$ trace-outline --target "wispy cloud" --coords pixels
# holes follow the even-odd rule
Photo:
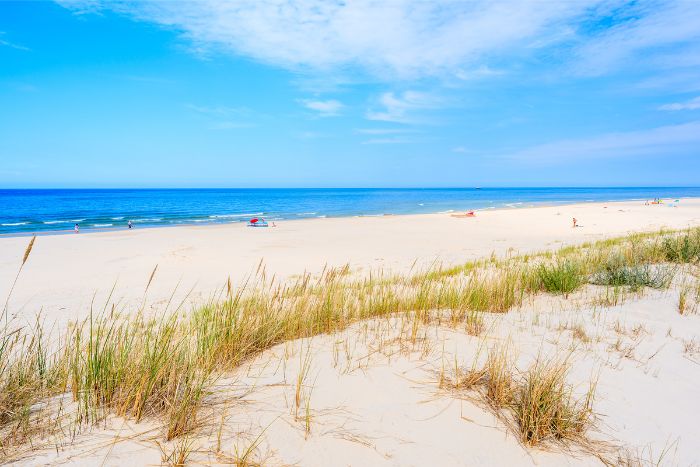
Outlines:
[[[378,144],[406,144],[415,143],[416,141],[412,139],[401,137],[390,137],[386,138],[375,138],[367,140],[361,143],[365,145]]]
[[[580,26],[598,14],[597,6],[631,4],[625,0],[599,0],[544,2],[532,0],[496,2],[486,0],[433,2],[418,0],[385,1],[381,0],[358,0],[350,2],[331,2],[323,0],[242,0],[234,2],[219,0],[140,2],[85,0],[56,0],[63,5],[81,13],[107,8],[181,32],[196,51],[220,50],[293,70],[332,71],[342,69],[360,69],[379,79],[412,79],[430,76],[436,77],[488,75],[494,71],[487,63],[492,57],[515,56],[568,43],[574,33],[587,34]],[[635,42],[629,42],[629,47],[636,47]],[[693,24],[685,19],[683,25]]]
[[[304,99],[299,102],[306,108],[315,112],[322,117],[326,117],[339,116],[344,106],[340,101],[331,99],[332,100],[312,100]]]
[[[456,71],[455,76],[459,79],[465,81],[474,79],[501,76],[506,74],[506,70],[495,69],[486,65],[482,65],[478,67],[473,69],[461,70]]]
[[[296,132],[291,135],[297,139],[304,140],[313,140],[331,137],[330,134],[314,131],[302,131],[300,132]]]
[[[231,121],[225,121],[221,122],[216,122],[210,125],[209,129],[218,130],[228,130],[246,128],[251,128],[255,126],[255,125],[251,123]]]
[[[228,130],[244,128],[250,128],[256,125],[251,121],[253,113],[250,109],[243,107],[235,107],[216,105],[218,106],[205,106],[190,104],[185,106],[197,114],[201,115],[204,120],[209,122],[208,128],[214,130]]]
[[[575,48],[573,66],[578,73],[593,76],[602,75],[619,70],[652,68],[661,69],[683,68],[697,61],[700,42],[700,1],[685,1],[663,0],[652,2],[627,2],[620,0],[599,4],[597,9],[591,9],[589,30],[582,28],[577,39],[579,44]],[[682,57],[677,55],[672,61],[668,56],[670,47],[674,48],[673,52],[683,52]]]
[[[372,135],[387,135],[398,134],[413,133],[417,130],[412,129],[400,128],[366,128],[364,129],[356,129],[355,133],[361,134]]]
[[[383,93],[378,100],[377,106],[367,111],[366,118],[370,120],[400,123],[417,123],[426,120],[425,111],[437,108],[442,101],[434,96],[426,93],[413,91],[407,91],[399,94],[392,92]]]
[[[6,31],[0,31],[0,46],[10,47],[11,48],[22,51],[31,51],[31,49],[27,47],[10,41],[4,38],[6,37]]]
[[[658,155],[673,156],[682,154],[697,153],[697,148],[700,143],[700,120],[683,124],[658,127],[645,130],[624,132],[609,133],[589,138],[563,140],[536,146],[503,156],[507,159],[525,161],[529,163],[564,163],[585,160],[593,162],[597,159],[608,159],[618,157],[626,157],[652,155]]]
[[[186,104],[187,108],[201,114],[221,117],[249,115],[251,113],[250,109],[243,107],[235,107],[218,105],[214,106],[206,106],[190,104]]]
[[[659,110],[669,111],[690,110],[695,110],[700,109],[700,96],[697,97],[685,102],[666,104],[659,107]]]

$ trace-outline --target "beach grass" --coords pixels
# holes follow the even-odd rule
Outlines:
[[[451,268],[436,267],[409,275],[371,274],[362,278],[351,275],[348,267],[326,269],[318,278],[307,274],[285,285],[267,279],[264,269],[238,289],[228,283],[224,297],[188,312],[179,309],[159,315],[115,315],[106,307],[56,336],[45,334],[40,319],[34,327],[5,325],[0,341],[0,451],[6,458],[18,450],[29,449],[58,432],[76,431],[97,424],[111,414],[135,420],[160,420],[165,441],[185,437],[199,426],[198,414],[218,377],[237,368],[245,361],[282,342],[340,331],[357,321],[406,314],[412,317],[414,328],[434,320],[465,328],[472,336],[482,333],[484,313],[505,313],[542,292],[568,296],[588,282],[616,290],[622,286],[636,289],[668,287],[678,266],[700,261],[700,229],[640,234],[525,256],[494,257]],[[564,365],[541,362],[515,382],[507,348],[492,349],[486,369],[470,373],[471,385],[483,384],[491,406],[512,410],[524,442],[534,444],[548,438],[566,439],[582,429],[591,402],[573,403],[563,384]],[[309,393],[304,404],[303,381],[298,388],[297,414],[310,431]],[[47,401],[68,399],[59,406],[60,417]]]
[[[566,359],[537,359],[526,371],[519,371],[514,364],[511,346],[507,342],[494,345],[489,351],[485,363],[479,368],[474,362],[469,370],[455,366],[450,374],[443,369],[439,377],[439,388],[467,395],[472,394],[475,401],[480,402],[509,427],[523,444],[530,446],[539,446],[554,443],[575,443],[586,448],[589,443],[585,433],[594,425],[592,405],[595,393],[596,381],[592,381],[583,397],[577,398],[566,379],[571,363]]]
[[[580,267],[577,262],[569,260],[561,260],[552,264],[540,264],[537,270],[537,275],[543,289],[550,293],[561,294],[567,297],[571,293],[577,290],[585,281]]]

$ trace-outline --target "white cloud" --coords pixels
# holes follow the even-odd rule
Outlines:
[[[505,70],[495,69],[485,65],[482,65],[474,69],[468,70],[458,70],[455,75],[458,79],[466,81],[467,80],[500,76],[506,74]]]
[[[563,140],[536,146],[504,156],[505,158],[524,161],[531,163],[547,163],[568,162],[576,160],[590,160],[623,157],[654,155],[663,155],[668,158],[676,155],[698,153],[698,144],[700,144],[700,120],[688,123],[658,127],[646,130],[610,133],[588,138]],[[668,164],[673,164],[673,160],[668,159]]]
[[[675,103],[663,105],[659,107],[659,110],[671,111],[688,110],[695,110],[700,109],[700,96],[692,99],[688,101],[680,103]]]
[[[308,109],[317,112],[319,116],[324,117],[338,116],[343,108],[344,106],[340,101],[336,100],[301,100],[300,102]]]
[[[0,46],[4,46],[23,51],[31,51],[31,49],[22,45],[0,38]],[[0,37],[1,37],[5,36],[6,32],[2,31],[0,31]]]
[[[335,77],[350,70],[357,70],[382,81],[419,79],[425,77],[468,79],[493,77],[504,72],[495,65],[512,64],[514,70],[524,70],[518,65],[532,63],[526,59],[537,52],[550,64],[565,64],[578,74],[594,76],[631,69],[661,70],[697,66],[700,61],[700,0],[663,0],[636,2],[626,0],[520,1],[452,0],[429,2],[422,0],[364,0],[342,1],[312,0],[200,0],[196,1],[116,0],[55,0],[81,14],[108,9],[179,32],[196,53],[205,54],[220,51],[296,71],[312,71]]]
[[[399,94],[392,92],[383,93],[378,100],[378,105],[379,109],[371,109],[367,111],[366,118],[370,120],[400,123],[415,123],[426,120],[424,115],[416,115],[440,106],[441,101],[434,96],[426,93],[413,91],[406,91]]]
[[[374,138],[361,143],[367,145],[376,144],[406,144],[415,143],[415,141],[411,139],[396,137],[392,137],[388,138]]]
[[[411,129],[397,128],[370,128],[368,129],[356,129],[355,132],[360,134],[375,135],[386,135],[397,134],[412,133],[416,131]]]
[[[657,69],[681,68],[690,65],[697,60],[697,50],[700,40],[700,2],[692,0],[688,1],[664,0],[653,2],[626,2],[622,0],[613,0],[603,7],[592,17],[601,23],[613,24],[588,34],[581,34],[580,43],[574,54],[574,68],[579,74],[595,76],[622,69],[651,67]],[[669,60],[669,52],[681,54]]]
[[[214,130],[228,130],[254,127],[256,125],[250,120],[253,120],[253,112],[244,107],[233,107],[221,105],[211,106],[206,106],[187,104],[185,107],[200,115],[202,119],[209,122],[208,128]]]
[[[291,135],[297,139],[304,140],[311,140],[331,137],[332,135],[325,133],[318,132],[314,131],[304,131],[300,132],[296,132]]]
[[[589,14],[591,5],[606,3],[612,0],[589,0],[550,2],[531,0],[493,2],[485,0],[470,1],[450,0],[431,2],[420,0],[359,0],[342,2],[322,0],[242,0],[234,2],[226,0],[170,1],[56,0],[65,6],[81,13],[107,7],[140,20],[150,21],[180,32],[192,45],[193,50],[205,53],[212,50],[223,50],[289,69],[335,70],[350,67],[359,68],[376,77],[409,79],[427,76],[454,76],[470,69],[488,75],[489,68],[482,63],[484,58],[550,46],[568,35],[562,35],[561,31],[569,31]]]
[[[256,126],[250,123],[231,121],[224,121],[222,122],[217,122],[212,124],[209,128],[215,130],[226,130],[247,128],[251,128]]]
[[[189,109],[201,114],[206,115],[220,117],[237,116],[248,115],[251,113],[250,109],[243,107],[234,107],[221,105],[211,106],[207,106],[188,104],[185,106]]]

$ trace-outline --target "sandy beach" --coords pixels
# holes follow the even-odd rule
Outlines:
[[[418,270],[437,264],[451,265],[494,254],[534,252],[634,232],[674,229],[700,225],[700,199],[683,199],[676,209],[665,205],[646,205],[641,201],[578,204],[546,207],[478,211],[475,218],[456,218],[448,214],[334,218],[278,222],[275,228],[252,229],[239,222],[226,225],[190,226],[42,236],[38,237],[34,251],[13,293],[10,306],[13,312],[31,321],[39,309],[48,321],[66,322],[86,316],[93,302],[100,308],[114,287],[113,299],[127,312],[143,304],[145,287],[153,271],[158,266],[145,299],[149,306],[160,307],[172,297],[172,303],[201,303],[222,289],[229,277],[237,286],[263,264],[268,277],[283,281],[307,272],[317,274],[325,267],[350,266],[352,273],[367,273],[371,271],[406,272],[412,268]],[[0,237],[0,296],[6,296],[28,241],[27,237]],[[579,228],[571,228],[573,217],[578,218]]]
[[[700,322],[698,318],[700,290],[692,268],[675,267],[672,282],[633,291],[580,283],[571,295],[535,293],[521,302],[507,305],[502,312],[480,314],[477,329],[468,318],[450,318],[456,310],[429,310],[435,317],[418,320],[415,313],[395,313],[355,322],[339,331],[276,343],[215,377],[197,413],[197,429],[168,441],[156,416],[139,421],[110,415],[96,425],[66,422],[75,435],[52,434],[37,447],[16,451],[10,459],[21,465],[302,465],[307,466],[394,465],[697,465],[699,436],[695,426],[700,385]],[[50,330],[63,329],[106,303],[115,303],[123,317],[144,305],[160,317],[168,304],[184,301],[185,314],[221,291],[228,276],[238,287],[264,263],[266,277],[283,283],[307,272],[317,277],[324,268],[350,265],[350,277],[362,278],[381,270],[387,273],[407,273],[464,263],[468,260],[540,252],[633,233],[700,226],[700,199],[683,199],[677,207],[630,202],[600,203],[482,211],[470,219],[444,214],[343,218],[280,222],[276,228],[252,229],[242,224],[133,230],[71,235],[39,236],[8,305],[14,322],[30,324],[39,311]],[[566,361],[566,386],[579,402],[594,390],[584,442],[566,440],[535,447],[523,442],[511,415],[488,404],[488,392],[463,389],[458,379],[481,364],[486,366],[497,349],[507,349],[513,388],[543,362]],[[7,294],[29,238],[0,238],[0,293]],[[63,411],[77,410],[70,396],[58,396]],[[145,287],[156,266],[156,272],[146,294]],[[574,216],[581,226],[572,228]]]

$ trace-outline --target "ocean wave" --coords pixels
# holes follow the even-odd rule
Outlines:
[[[262,212],[259,212],[255,213],[244,213],[232,214],[212,215],[208,217],[211,219],[218,219],[235,218],[242,217],[261,216],[265,213]]]
[[[137,223],[152,222],[159,222],[163,220],[162,218],[145,218],[143,219],[136,219],[131,222]]]
[[[305,212],[303,213],[296,213],[297,216],[306,216],[315,215],[318,213],[316,212]]]
[[[111,223],[106,223],[108,224],[93,224],[94,227],[109,227],[115,225]]]
[[[64,223],[69,223],[73,221],[67,220],[54,220],[52,221],[44,221],[43,224],[50,225]]]
[[[0,225],[5,226],[16,226],[25,225],[29,223],[27,222],[18,222],[16,223],[4,223],[0,224]]]
[[[123,215],[122,217],[112,217],[111,220],[122,220],[124,219]]]

